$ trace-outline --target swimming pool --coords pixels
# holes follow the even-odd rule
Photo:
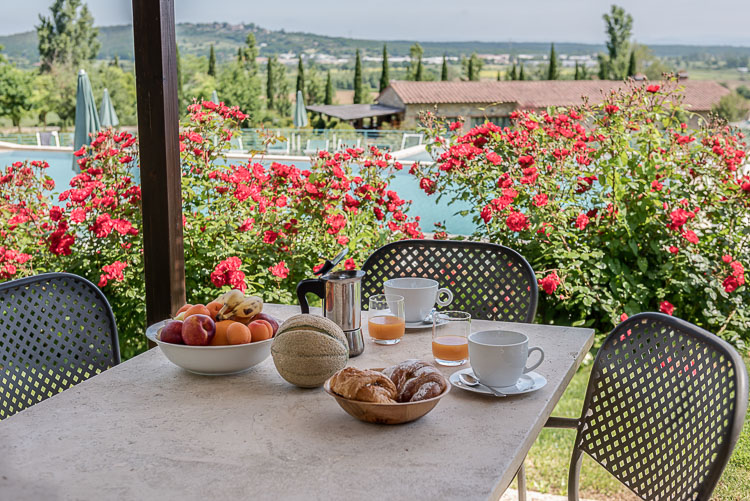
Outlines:
[[[420,225],[424,232],[434,232],[434,222],[445,222],[447,232],[451,234],[468,235],[474,231],[475,226],[470,217],[455,215],[458,211],[470,209],[471,205],[466,202],[444,199],[437,203],[436,196],[428,196],[421,190],[417,179],[412,176],[405,170],[397,173],[391,187],[403,199],[414,201],[408,212],[409,216],[420,216],[421,220]],[[31,160],[46,160],[49,164],[48,174],[54,179],[56,185],[55,192],[60,192],[67,188],[74,175],[72,154],[65,152],[35,151],[28,150],[16,150],[0,152],[0,168],[18,161]],[[299,161],[292,162],[284,161],[302,169],[309,167],[309,162]],[[267,156],[263,164],[271,163]]]

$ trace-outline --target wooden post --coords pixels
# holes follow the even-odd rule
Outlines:
[[[185,300],[185,283],[181,199],[181,176],[179,148],[179,122],[175,28],[173,0],[132,0],[138,120],[142,193],[143,233],[147,321],[149,325],[169,317]]]

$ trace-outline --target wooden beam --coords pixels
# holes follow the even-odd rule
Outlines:
[[[144,255],[147,323],[151,324],[169,317],[185,300],[185,282],[181,198],[181,177],[179,147],[179,121],[174,7],[173,0],[132,0],[138,120],[138,131],[141,173]]]

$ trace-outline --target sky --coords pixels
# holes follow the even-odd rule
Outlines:
[[[519,41],[604,43],[602,14],[609,9],[610,1],[600,0],[419,0],[280,0],[273,2],[265,0],[175,0],[176,22],[252,22],[265,28],[380,40],[455,41]],[[634,18],[633,34],[636,41],[649,44],[706,44],[750,46],[750,0],[617,0]],[[0,18],[0,34],[10,34],[33,29],[40,13],[46,15],[53,0],[25,0],[6,5]],[[97,25],[131,24],[131,0],[87,0]]]

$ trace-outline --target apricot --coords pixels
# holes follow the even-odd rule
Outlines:
[[[216,301],[212,301],[207,304],[206,307],[209,311],[210,312],[210,316],[215,319],[218,313],[224,305],[220,302]]]
[[[253,320],[248,326],[250,332],[252,336],[252,342],[262,341],[269,339],[273,336],[273,328],[269,322],[265,320]]]
[[[205,315],[209,317],[213,318],[210,312],[207,307],[201,304],[197,304],[192,306],[185,310],[183,320],[185,320],[190,316],[198,314]]]
[[[252,339],[251,333],[248,327],[238,322],[232,322],[232,325],[229,325],[226,331],[228,343],[232,345],[245,344],[250,343]]]
[[[214,336],[210,344],[212,346],[216,346],[229,345],[227,334],[228,327],[236,322],[232,320],[225,320],[216,322],[216,331]]]
[[[176,316],[193,306],[193,305],[187,303],[181,307],[175,314],[175,316]]]

